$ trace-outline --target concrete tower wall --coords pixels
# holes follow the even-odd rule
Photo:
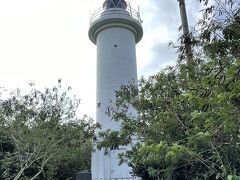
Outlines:
[[[135,37],[133,33],[129,30],[121,27],[112,27],[103,30],[98,34],[97,39],[97,103],[100,103],[100,106],[97,110],[97,117],[98,121],[102,126],[104,130],[111,128],[113,130],[117,128],[116,122],[112,121],[105,113],[106,108],[109,104],[109,100],[115,100],[115,91],[119,89],[121,85],[126,85],[130,82],[137,81],[136,55],[135,50]]]
[[[110,100],[114,102],[116,98],[115,97],[115,91],[120,89],[121,85],[126,85],[131,82],[137,82],[136,54],[135,51],[135,37],[133,33],[129,30],[122,27],[111,27],[101,31],[97,37],[97,101],[100,105],[97,110],[97,120],[102,126],[101,132],[108,129],[115,130],[119,129],[120,125],[116,122],[111,120],[109,116],[105,112]],[[119,166],[118,163],[119,162],[118,155],[120,153],[127,149],[129,147],[125,147],[119,150],[112,150],[110,156],[104,155],[104,151],[97,151],[93,154],[92,163],[92,167],[93,179],[98,176],[98,179],[105,179],[109,180],[111,178],[128,178],[132,176],[129,173],[129,167],[125,164]]]

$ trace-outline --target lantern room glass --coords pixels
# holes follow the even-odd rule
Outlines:
[[[127,4],[125,0],[106,0],[103,5],[103,7],[107,9],[112,8],[121,8],[126,9],[127,8]]]

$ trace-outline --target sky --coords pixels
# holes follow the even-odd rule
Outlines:
[[[4,87],[8,89],[16,89],[14,88],[26,89],[28,82],[33,81],[39,88],[48,87],[52,87],[56,84],[58,79],[62,78],[62,84],[66,86],[71,86],[75,95],[81,99],[80,114],[86,114],[95,119],[96,101],[96,47],[88,38],[89,21],[93,11],[102,6],[103,0],[4,0],[0,0],[0,87]],[[143,21],[143,27],[144,33],[143,38],[136,46],[138,77],[147,77],[156,73],[160,70],[168,65],[174,64],[176,60],[176,50],[168,47],[168,43],[172,41],[176,42],[179,34],[178,29],[180,25],[180,18],[177,0],[130,0],[132,7],[136,9],[140,8],[140,14]],[[186,4],[190,26],[195,24],[194,23],[199,16],[199,6],[195,0],[186,0]]]

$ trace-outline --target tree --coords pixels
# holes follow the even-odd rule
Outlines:
[[[146,79],[142,78],[139,83],[139,88],[133,85],[123,86],[116,94],[117,100],[116,104],[117,108],[110,106],[107,111],[113,120],[122,121],[122,128],[118,131],[108,131],[100,135],[105,139],[98,144],[99,148],[103,147],[108,148],[116,148],[120,145],[124,145],[132,142],[132,138],[136,138],[140,141],[132,150],[127,152],[121,156],[122,160],[127,162],[133,169],[134,174],[145,179],[240,179],[240,159],[238,155],[240,152],[239,140],[240,136],[240,121],[239,117],[240,109],[240,53],[240,17],[239,4],[232,1],[217,1],[216,6],[207,7],[203,10],[204,14],[203,19],[197,23],[199,28],[197,33],[192,32],[191,45],[193,49],[194,66],[194,76],[188,76],[187,64],[184,58],[180,58],[177,65],[162,70],[157,74]],[[127,110],[130,104],[135,108],[138,113],[135,117],[129,115]],[[178,54],[184,53],[184,43],[183,43]],[[204,3],[208,6],[208,1],[199,1]]]
[[[18,89],[11,93],[9,98],[0,101],[1,134],[2,141],[1,142],[1,162],[2,178],[9,179],[34,179],[41,177],[41,179],[50,179],[55,176],[61,176],[56,179],[67,179],[63,174],[68,175],[64,170],[60,168],[64,163],[68,165],[72,163],[72,170],[68,173],[75,173],[80,170],[89,169],[90,153],[92,149],[91,144],[91,140],[93,136],[95,127],[90,119],[86,117],[80,119],[76,117],[76,111],[80,101],[76,98],[68,96],[70,89],[69,87],[65,92],[61,88],[61,81],[60,79],[57,86],[50,89],[46,88],[44,92],[37,90],[32,84],[29,94],[22,95],[19,89]],[[74,160],[74,156],[79,163],[70,161]]]

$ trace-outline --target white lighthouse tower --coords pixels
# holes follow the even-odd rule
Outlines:
[[[102,125],[101,131],[104,131],[108,129],[117,130],[120,128],[120,123],[111,120],[111,118],[107,116],[105,112],[110,100],[115,101],[115,91],[119,90],[120,86],[125,85],[133,81],[137,82],[137,75],[136,58],[135,45],[141,40],[143,33],[139,12],[131,8],[130,3],[128,3],[124,0],[107,0],[103,3],[103,7],[94,12],[90,22],[89,37],[92,42],[97,45],[97,101],[100,105],[97,109],[97,122]],[[96,150],[92,156],[92,180],[129,180],[138,179],[130,174],[131,170],[126,164],[119,165],[118,154],[131,147],[122,147],[117,150],[112,150],[109,154],[105,155],[103,150]]]

